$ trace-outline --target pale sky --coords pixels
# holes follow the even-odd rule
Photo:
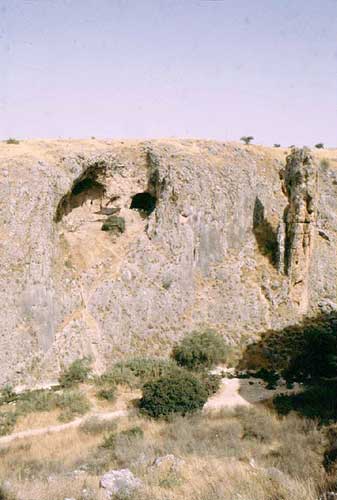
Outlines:
[[[225,140],[237,140],[243,135],[253,135],[257,144],[310,145],[318,142],[337,147],[337,0],[0,0],[0,139],[9,138],[108,137],[115,138],[192,137]]]

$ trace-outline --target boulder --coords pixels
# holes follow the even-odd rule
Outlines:
[[[129,495],[133,491],[141,487],[142,483],[140,479],[136,478],[133,474],[129,469],[121,469],[119,470],[112,470],[103,475],[100,480],[100,487],[104,489],[106,493],[106,498],[109,499],[113,498],[114,495],[122,494],[123,495]]]

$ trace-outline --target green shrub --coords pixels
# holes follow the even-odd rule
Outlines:
[[[323,385],[313,386],[308,388],[301,393],[288,395],[284,394],[277,395],[273,401],[275,407],[279,414],[286,415],[292,411],[295,411],[299,414],[308,418],[316,419],[323,423],[327,423],[337,420],[337,382],[327,382]]]
[[[186,336],[181,342],[174,346],[172,353],[172,357],[174,358],[178,365],[185,367],[192,370],[196,370],[206,368],[212,368],[217,364],[225,361],[228,352],[228,348],[222,336],[214,331],[210,330],[207,330],[203,332],[194,332]]]
[[[145,384],[143,388],[143,394],[140,403],[141,410],[148,415],[155,418],[167,416],[176,413],[184,415],[191,412],[201,409],[207,400],[208,394],[204,385],[197,377],[190,373],[181,370],[166,376],[161,377]]]
[[[90,362],[91,364],[91,359],[86,357],[84,358],[75,360],[74,362],[70,364],[66,370],[60,375],[59,382],[62,387],[68,387],[72,386],[76,384],[85,382],[91,372]]]
[[[80,392],[73,390],[65,390],[64,392],[58,393],[51,390],[33,390],[20,394],[16,396],[16,405],[14,411],[0,412],[0,435],[8,434],[12,431],[19,416],[23,416],[31,413],[38,412],[51,411],[55,409],[60,409],[61,413],[59,417],[61,421],[67,421],[71,420],[77,415],[84,415],[90,408],[90,404],[87,398]]]
[[[1,412],[0,415],[0,436],[2,436],[11,433],[16,423],[17,419],[18,416],[16,412]]]
[[[34,390],[32,391],[28,391],[19,395],[17,399],[17,403],[16,410],[18,414],[23,415],[34,412],[52,411],[57,405],[57,399],[56,395],[53,391],[47,390]]]
[[[9,144],[14,144],[16,145],[20,143],[20,141],[14,138],[10,138],[6,140],[6,143]]]
[[[88,400],[85,395],[80,392],[72,390],[68,390],[58,395],[56,406],[62,410],[59,419],[64,422],[72,420],[76,415],[82,415],[86,413],[90,410],[90,404]]]
[[[122,217],[116,216],[112,215],[114,216],[109,216],[103,224],[101,228],[102,231],[108,231],[124,233],[125,231],[125,219]]]
[[[284,371],[283,375],[286,380],[291,382],[295,381],[309,383],[316,383],[322,379],[327,379],[336,377],[337,371],[337,332],[334,324],[317,323],[308,326],[303,337],[303,343],[298,353],[291,360],[288,367]]]
[[[244,142],[247,145],[249,145],[254,138],[253,136],[244,136],[239,139]]]
[[[317,143],[316,145],[315,143],[315,148],[319,149],[323,149],[324,147],[324,143]]]
[[[0,392],[0,404],[7,404],[16,400],[17,399],[17,395],[10,384],[6,384],[2,389]]]
[[[108,449],[112,449],[112,451],[115,447],[117,434],[114,432],[107,434],[104,438],[102,444],[99,446],[102,448]]]
[[[264,380],[265,383],[266,381],[266,388],[271,390],[276,388],[278,380],[280,379],[280,375],[276,372],[272,370],[267,370],[266,368],[262,368],[255,372],[248,372],[248,375],[253,377],[256,378]]]
[[[175,369],[178,366],[171,360],[164,359],[158,358],[133,358],[125,363],[125,366],[130,369],[135,376],[141,380],[145,382],[158,377],[162,376]]]
[[[173,371],[178,368],[176,363],[172,360],[157,358],[133,358],[128,360],[115,363],[111,370],[104,374],[101,378],[101,384],[126,385],[130,387],[138,387],[151,380],[172,372]]]
[[[99,399],[103,399],[108,401],[111,402],[115,400],[116,396],[116,387],[114,386],[109,386],[111,387],[101,389],[97,392],[97,396]]]
[[[98,384],[109,385],[125,385],[129,387],[133,387],[137,386],[138,381],[133,372],[122,362],[118,362],[108,371],[101,376],[97,381]]]

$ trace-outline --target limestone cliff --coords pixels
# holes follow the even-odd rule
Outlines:
[[[0,384],[10,381],[31,383],[55,379],[61,366],[80,356],[92,355],[97,372],[102,371],[111,361],[128,353],[165,355],[173,342],[187,331],[208,326],[222,332],[231,343],[246,342],[268,328],[278,328],[297,321],[304,315],[336,307],[337,261],[336,257],[337,217],[337,151],[318,151],[312,156],[308,151],[275,149],[199,140],[117,141],[86,141],[25,141],[17,145],[0,144],[0,260],[1,325],[0,330]]]

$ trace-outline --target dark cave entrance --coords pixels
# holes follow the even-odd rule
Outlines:
[[[74,209],[83,205],[86,201],[90,200],[91,204],[95,200],[101,200],[105,193],[105,186],[96,180],[98,173],[95,169],[91,168],[76,181],[74,183],[70,192],[63,196],[58,205],[55,216],[55,221],[57,222],[61,221],[63,217],[67,215]]]
[[[156,207],[156,198],[149,193],[147,192],[143,192],[137,194],[132,197],[132,203],[131,201],[130,209],[134,209],[138,210],[141,214],[148,216],[153,212]]]

